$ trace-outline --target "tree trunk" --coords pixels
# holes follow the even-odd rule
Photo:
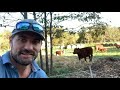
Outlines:
[[[24,12],[24,19],[25,19],[29,18],[27,16],[27,12]]]
[[[45,69],[43,67],[43,62],[41,49],[40,50],[40,65],[41,69]],[[34,11],[33,14],[34,20],[37,20],[36,15],[36,13]]]
[[[45,70],[44,69],[43,66],[43,62],[41,49],[40,50],[40,65],[41,69]]]
[[[36,13],[34,11],[33,14],[34,20],[38,19],[36,17]]]
[[[28,17],[27,12],[21,12],[22,16],[23,14],[24,19],[27,19]]]
[[[50,56],[51,54],[50,59],[50,72],[52,75],[53,64],[53,60],[52,55],[53,57],[52,52],[53,52],[52,49],[53,51],[52,42],[52,12],[50,12],[50,20],[51,18],[50,23]]]
[[[49,74],[49,69],[48,56],[47,43],[47,29],[46,28],[47,24],[46,19],[47,19],[46,14],[46,12],[44,12],[44,18],[45,30],[45,47],[46,59],[46,73]]]

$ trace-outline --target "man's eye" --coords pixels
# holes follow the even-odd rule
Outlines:
[[[19,41],[24,42],[26,42],[26,40],[22,38],[19,38]]]
[[[35,40],[34,39],[33,44],[37,44],[40,43],[40,40]]]

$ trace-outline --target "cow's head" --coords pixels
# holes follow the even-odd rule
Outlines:
[[[79,50],[79,48],[75,48],[73,52],[73,54],[78,54]]]

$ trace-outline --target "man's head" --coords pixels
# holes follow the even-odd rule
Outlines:
[[[41,48],[42,42],[43,39],[44,41],[44,33],[43,29],[40,24],[39,24],[35,21],[30,19],[26,19],[24,20],[23,20],[17,23],[15,28],[12,32],[12,37],[10,39],[11,52],[11,56],[16,63],[23,65],[27,65],[31,64],[34,59],[36,59]]]
[[[26,19],[22,20],[18,22],[17,23],[13,31],[12,30],[12,35],[18,34],[20,32],[32,32],[34,35],[35,33],[39,35],[40,39],[42,40],[46,39],[44,37],[44,32],[43,28],[39,23],[32,19]]]

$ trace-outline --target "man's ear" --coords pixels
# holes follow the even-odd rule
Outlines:
[[[43,42],[41,39],[41,44],[42,46]]]
[[[9,40],[10,45],[11,45],[12,39],[12,35],[11,37],[10,35]]]

